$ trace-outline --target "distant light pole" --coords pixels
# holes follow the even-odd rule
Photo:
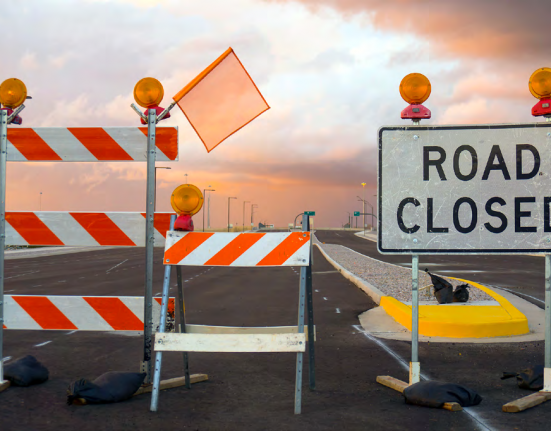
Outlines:
[[[210,228],[210,194],[209,192],[208,203],[207,220],[207,226],[209,230]],[[209,188],[213,186],[209,185]]]
[[[205,211],[203,208],[203,232],[205,232]],[[216,191],[213,189],[204,189],[203,196],[205,196],[205,192],[208,191]],[[209,198],[209,203],[210,201],[210,197]],[[210,194],[208,195],[210,196]],[[210,226],[209,227],[210,229]]]
[[[228,233],[230,230],[230,200],[233,199],[237,199],[237,197],[228,197]]]
[[[245,205],[246,203],[250,203],[250,201],[244,201],[243,204],[243,233],[244,231],[244,227],[245,211]]]
[[[258,208],[258,205],[256,204],[252,204],[251,207],[251,230],[254,225],[253,220],[254,209],[255,207]]]
[[[344,211],[348,213],[348,220],[349,228],[352,228],[351,219],[351,213],[347,211]]]
[[[365,187],[366,183],[364,182],[361,183],[363,189],[364,199],[364,214],[363,223],[364,237],[365,235],[366,228],[365,209]]]
[[[41,212],[41,205],[42,191],[40,191],[39,198],[39,209]]]
[[[156,189],[156,183],[157,173],[157,169],[166,169],[170,170],[172,168],[170,167],[155,167],[154,183],[155,185],[155,195],[154,210],[155,213],[156,209],[156,194],[157,196]]]

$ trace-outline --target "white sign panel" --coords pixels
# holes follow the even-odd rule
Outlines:
[[[551,253],[551,123],[527,124],[382,127],[379,131],[378,195],[379,215],[378,249],[382,254],[410,254]]]

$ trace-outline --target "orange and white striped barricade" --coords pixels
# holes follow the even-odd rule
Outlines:
[[[50,127],[46,128],[9,128],[7,134],[7,161],[62,162],[82,162],[135,161],[145,162],[147,158],[147,127],[79,127],[69,128]],[[156,128],[156,161],[178,161],[178,129],[174,127]]]
[[[36,212],[7,212],[5,218],[6,244],[22,246],[29,245],[52,246],[101,246],[144,247],[146,243],[145,227],[146,223],[146,214],[137,212],[59,212],[40,211]],[[154,247],[164,247],[166,233],[170,228],[170,218],[173,213],[159,213],[154,214]]]
[[[301,408],[303,354],[306,350],[306,335],[303,330],[307,290],[311,298],[311,248],[310,231],[301,232],[267,233],[209,233],[172,231],[167,234],[164,258],[165,276],[163,287],[163,304],[168,297],[169,289],[170,267],[175,265],[179,274],[183,265],[194,266],[263,267],[286,266],[301,266],[299,297],[299,315],[298,325],[280,332],[280,327],[266,328],[262,331],[255,331],[251,328],[247,331],[234,331],[226,327],[212,327],[209,334],[185,333],[164,333],[164,314],[161,310],[161,320],[158,331],[155,336],[154,347],[156,354],[151,405],[149,410],[157,412],[159,395],[159,385],[161,376],[162,352],[167,351],[198,352],[297,352],[295,399],[295,413],[300,414]],[[308,301],[309,313],[312,317],[309,323],[309,344],[313,346],[314,336],[312,302]],[[310,351],[310,368],[314,363],[314,352],[313,347]],[[304,216],[303,227],[308,230],[308,217]],[[184,298],[179,276],[179,298]],[[182,302],[180,309],[185,309]]]
[[[82,296],[39,295],[5,295],[6,312],[3,325],[4,329],[17,330],[112,331],[143,331],[144,307],[144,297]],[[169,328],[173,327],[174,317],[174,298],[169,299],[166,319],[169,323]],[[159,322],[161,308],[161,298],[159,297],[153,300],[153,316]]]
[[[154,216],[155,188],[155,161],[178,161],[178,129],[174,127],[156,127],[158,119],[155,110],[149,109],[147,119],[147,127],[138,127],[12,128],[8,129],[9,120],[6,110],[0,109],[0,246],[2,250],[0,257],[0,323],[4,323],[4,244],[23,245],[29,244],[36,245],[146,246],[144,320],[144,352],[141,370],[147,373],[146,382],[151,381],[151,337],[153,322],[152,316],[153,246],[162,246],[170,215]],[[121,213],[52,213],[42,212],[30,213],[12,212],[6,216],[5,209],[6,183],[6,161],[37,162],[93,162],[126,161],[147,162],[146,213],[125,214]],[[3,354],[3,324],[0,328],[0,359]],[[0,360],[0,390],[5,388],[3,378],[3,365]],[[131,226],[121,218],[128,217],[135,225]]]

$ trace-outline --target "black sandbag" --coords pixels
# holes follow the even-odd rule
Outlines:
[[[437,408],[441,408],[444,404],[453,402],[458,403],[463,407],[467,407],[477,405],[482,401],[482,397],[474,391],[461,385],[436,381],[422,381],[407,387],[403,393],[406,403],[422,406]]]
[[[67,391],[67,404],[72,405],[75,401],[80,402],[81,398],[87,403],[92,404],[111,403],[123,401],[129,399],[141,387],[147,373],[117,372],[107,372],[92,381],[81,379],[71,384]]]
[[[543,389],[544,381],[544,365],[536,365],[536,366],[525,369],[517,373],[515,372],[504,372],[501,378],[502,380],[514,377],[516,377],[518,387],[522,389],[538,391]]]
[[[13,386],[19,386],[26,387],[28,386],[42,383],[48,380],[49,376],[49,370],[32,355],[28,355],[4,366],[4,379],[9,380]]]
[[[453,288],[452,284],[443,278],[433,274],[428,271],[428,269],[425,269],[425,272],[431,277],[431,281],[433,285],[434,289],[434,294],[439,304],[453,303]]]
[[[468,292],[469,285],[467,284],[462,284],[458,286],[457,286],[454,292],[453,293],[453,302],[468,302],[469,296],[469,290]]]

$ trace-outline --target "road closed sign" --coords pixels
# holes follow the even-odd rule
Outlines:
[[[380,253],[395,254],[450,254],[551,253],[551,123],[527,124],[382,127],[379,132],[378,196],[379,216],[378,246]]]

